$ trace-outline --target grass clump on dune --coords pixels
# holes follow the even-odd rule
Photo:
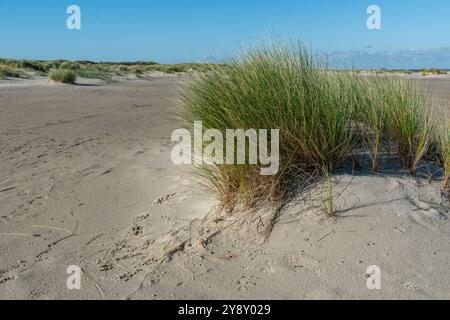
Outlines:
[[[65,62],[64,62],[58,67],[61,69],[66,70],[70,70],[75,71],[80,69],[80,64],[75,62],[67,61]]]
[[[371,169],[373,173],[378,172],[380,153],[381,155],[384,140],[384,136],[387,128],[388,108],[385,100],[386,96],[382,94],[380,89],[384,86],[383,79],[376,77],[366,78],[360,79],[357,85],[358,86],[357,105],[354,121],[358,134],[357,134],[362,145],[368,153],[371,163]],[[373,102],[377,100],[377,104]]]
[[[414,173],[417,169],[420,162],[427,152],[432,138],[432,127],[429,102],[423,94],[409,82],[401,79],[386,81],[390,86],[384,91],[387,91],[387,118],[386,116],[387,130],[386,135],[390,142],[397,145],[399,155],[405,168]]]
[[[14,69],[10,67],[4,66],[0,66],[0,79],[11,78],[28,78],[28,75],[27,75],[23,72],[20,70]]]
[[[224,207],[232,208],[240,204],[247,208],[262,202],[280,204],[284,201],[296,185],[300,185],[310,179],[325,178],[330,182],[333,172],[349,159],[362,144],[371,156],[373,173],[377,171],[381,151],[384,145],[394,146],[405,168],[413,173],[428,150],[431,134],[430,118],[425,109],[427,101],[408,80],[377,76],[360,76],[355,72],[342,72],[329,69],[314,58],[312,54],[301,45],[275,44],[264,48],[250,50],[242,57],[232,60],[225,68],[212,66],[208,72],[203,73],[183,90],[181,96],[182,103],[181,118],[189,128],[194,121],[203,121],[203,130],[218,129],[224,136],[227,129],[276,129],[280,129],[279,170],[275,176],[263,176],[259,174],[262,165],[228,165],[218,164],[198,166],[198,175],[216,192]],[[326,208],[329,214],[333,214],[332,197]]]
[[[16,69],[23,69],[32,71],[43,72],[47,72],[49,69],[43,61],[20,60],[8,59],[0,59],[0,65],[10,67]]]
[[[450,192],[450,122],[444,123],[443,123],[438,126],[437,135],[437,139],[439,147],[439,157],[444,170],[443,188]]]
[[[59,83],[74,84],[76,80],[76,75],[73,71],[67,70],[56,70],[58,71],[51,72],[49,75],[49,79],[52,81]]]
[[[226,68],[214,68],[209,72],[200,75],[200,80],[193,82],[183,93],[183,106],[182,117],[188,123],[201,120],[205,130],[212,128],[225,132],[226,129],[280,129],[280,162],[281,166],[277,175],[268,177],[259,175],[260,165],[249,166],[225,165],[201,166],[199,172],[206,182],[218,192],[220,199],[225,206],[241,203],[249,207],[261,200],[266,201],[281,200],[288,194],[290,186],[300,177],[308,175],[320,175],[324,172],[331,172],[341,164],[350,154],[355,137],[351,129],[353,116],[355,110],[353,81],[347,74],[331,72],[319,66],[307,50],[298,45],[294,47],[272,47],[253,50],[240,59],[233,60]]]
[[[420,162],[425,155],[432,137],[431,117],[428,110],[429,102],[425,96],[409,81],[401,78],[381,77],[369,77],[358,81],[358,92],[359,100],[357,107],[356,123],[360,125],[360,136],[364,146],[368,150],[372,163],[372,172],[378,172],[379,157],[384,146],[396,148],[404,167],[412,173],[416,171]]]
[[[432,69],[422,69],[421,72],[423,76],[432,75],[445,75],[448,73],[445,71],[440,69],[434,68],[430,68]]]

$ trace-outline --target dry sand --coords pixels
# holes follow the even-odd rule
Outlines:
[[[186,169],[174,166],[170,159],[171,146],[170,135],[177,125],[173,118],[175,107],[171,99],[183,77],[158,75],[145,80],[130,79],[111,84],[83,81],[81,85],[49,85],[45,79],[0,82],[0,298],[5,299],[265,299],[450,299],[450,235],[449,210],[443,205],[437,181],[426,179],[429,168],[424,168],[420,177],[407,176],[391,159],[387,159],[379,175],[374,176],[364,171],[344,171],[336,175],[337,217],[324,220],[312,200],[320,198],[321,189],[311,190],[310,197],[299,197],[284,210],[268,242],[262,245],[243,243],[224,234],[215,235],[213,225],[210,230],[201,220],[214,210],[214,201],[193,183]],[[83,273],[82,290],[68,290],[66,269],[71,265],[82,267]],[[378,265],[382,272],[382,290],[368,290],[366,284],[367,266]],[[446,79],[430,79],[425,85],[430,85],[441,98],[450,99],[450,81]]]

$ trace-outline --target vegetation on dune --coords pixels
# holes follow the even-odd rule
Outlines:
[[[444,173],[443,186],[446,190],[450,192],[450,122],[443,122],[438,126],[437,133],[437,139],[439,147],[439,159],[444,169]]]
[[[448,73],[445,71],[440,69],[434,68],[430,68],[432,69],[422,69],[421,72],[423,76],[432,75],[445,75]]]
[[[67,70],[56,70],[58,71],[54,71],[49,74],[49,79],[52,81],[59,83],[74,84],[76,80],[76,75],[73,71]]]
[[[431,107],[426,97],[408,81],[400,80],[390,81],[390,86],[384,90],[388,94],[386,102],[388,105],[386,121],[387,125],[386,134],[388,141],[397,145],[399,155],[404,166],[412,173],[416,171],[421,160],[427,152],[432,136],[432,126],[430,113]]]
[[[225,67],[225,65],[200,64],[198,63],[186,63],[184,64],[167,65],[161,64],[156,64],[151,66],[146,69],[148,73],[149,72],[156,71],[166,73],[175,73],[198,72],[205,72],[209,71],[214,67]]]
[[[404,166],[412,173],[416,171],[419,163],[427,151],[431,138],[431,118],[429,112],[429,101],[412,83],[405,79],[397,78],[376,78],[359,79],[359,94],[360,100],[357,107],[356,124],[360,125],[360,132],[361,140],[368,151],[372,162],[372,171],[377,173],[379,158],[383,145],[396,148]]]
[[[0,65],[0,79],[11,78],[28,78],[28,75],[21,71],[10,67]]]
[[[211,70],[211,64],[192,63],[176,64],[159,64],[155,62],[144,62],[140,61],[136,62],[103,62],[81,61],[66,61],[62,60],[48,61],[40,61],[4,59],[0,59],[0,66],[2,69],[0,76],[7,77],[21,77],[46,76],[55,71],[60,69],[73,71],[78,77],[105,80],[103,81],[112,82],[114,76],[125,76],[134,75],[140,77],[144,77],[148,74],[155,72],[160,72],[169,74],[182,73],[205,72]]]
[[[15,69],[32,70],[30,71],[46,72],[49,70],[47,64],[41,61],[22,60],[4,59],[0,59],[0,65],[3,66],[10,67]]]
[[[225,208],[232,209],[237,203],[249,208],[262,201],[278,205],[282,204],[296,185],[302,185],[306,180],[325,178],[329,183],[333,173],[362,146],[369,152],[372,163],[372,171],[376,173],[383,147],[395,148],[404,167],[411,172],[416,171],[420,162],[428,151],[433,138],[427,99],[406,79],[386,77],[361,77],[355,72],[344,72],[330,70],[315,59],[311,53],[300,45],[274,45],[260,49],[249,50],[243,57],[230,61],[226,68],[211,67],[210,71],[202,74],[182,90],[180,115],[186,126],[191,127],[194,121],[203,121],[203,130],[218,129],[224,134],[227,129],[280,129],[280,170],[276,176],[260,176],[261,165],[200,165],[197,172],[204,182],[215,191]],[[333,213],[333,200],[329,198],[325,205],[328,215]],[[327,189],[332,193],[332,185]]]
[[[367,72],[379,75],[392,74],[398,74],[409,75],[413,73],[414,72],[413,70],[401,69],[375,69],[366,71],[364,72]],[[360,72],[361,72],[361,70],[357,71]]]
[[[107,81],[111,81],[114,76],[120,76],[135,75],[143,78],[147,73],[160,72],[169,74],[182,73],[199,73],[208,72],[213,68],[227,68],[227,64],[193,63],[169,64],[159,64],[153,61],[117,62],[70,61],[60,60],[49,61],[39,60],[26,60],[4,59],[0,58],[0,66],[9,68],[20,72],[21,77],[42,76],[46,76],[51,72],[59,69],[75,71],[79,77],[94,78]],[[410,74],[414,72],[420,72],[425,75],[438,74],[446,74],[446,71],[438,69],[408,70],[397,70],[379,69],[367,71],[359,70],[354,72],[359,73],[367,72],[380,75],[389,74]]]
[[[330,72],[316,63],[310,53],[301,47],[274,46],[267,48],[252,50],[242,58],[230,62],[227,68],[215,68],[210,72],[201,74],[200,80],[193,82],[182,94],[183,105],[182,116],[186,122],[201,120],[205,129],[214,128],[223,131],[230,128],[243,129],[280,129],[280,161],[282,165],[277,175],[268,177],[259,175],[260,166],[249,166],[219,165],[200,167],[201,174],[210,185],[214,187],[225,205],[241,202],[247,205],[263,200],[280,200],[287,196],[289,189],[298,178],[332,172],[346,159],[351,152],[355,137],[351,129],[355,108],[356,78],[348,73]]]
[[[70,70],[75,71],[80,70],[80,64],[75,62],[65,61],[67,62],[63,62],[59,67],[61,69],[66,70]]]

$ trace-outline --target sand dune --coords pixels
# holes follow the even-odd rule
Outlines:
[[[202,218],[215,211],[215,202],[191,180],[188,169],[174,166],[170,160],[171,147],[170,134],[178,126],[174,120],[175,106],[171,99],[184,77],[158,75],[144,80],[124,79],[112,84],[84,81],[79,85],[50,85],[43,80],[0,81],[0,299],[99,299],[103,298],[124,299],[371,299],[450,299],[450,234],[449,209],[443,205],[438,181],[430,180],[425,168],[419,177],[408,176],[388,159],[379,175],[374,176],[364,171],[344,171],[335,177],[340,196],[336,199],[338,215],[331,219],[323,219],[312,201],[322,193],[319,184],[307,200],[299,195],[284,211],[267,243],[259,245],[232,239],[226,233],[216,234],[213,222]],[[443,100],[449,99],[450,82],[446,79],[419,80]],[[80,266],[84,273],[81,290],[68,290],[66,269],[72,265]],[[367,267],[378,265],[382,272],[382,290],[369,290],[366,285]]]

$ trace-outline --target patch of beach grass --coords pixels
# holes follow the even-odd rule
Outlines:
[[[65,70],[69,70],[76,71],[80,69],[80,64],[79,64],[75,62],[66,61],[61,64],[59,68]]]
[[[205,130],[213,128],[224,132],[228,129],[280,129],[280,171],[274,176],[259,176],[261,164],[250,166],[221,165],[201,166],[200,173],[218,194],[221,201],[227,206],[238,203],[247,206],[252,205],[261,200],[270,202],[283,199],[296,179],[304,175],[320,175],[324,172],[331,172],[341,164],[351,153],[354,137],[352,126],[353,115],[355,110],[354,83],[347,73],[330,72],[315,62],[311,54],[300,45],[294,46],[275,46],[251,50],[245,56],[230,62],[226,69],[214,67],[208,72],[199,75],[200,79],[191,83],[182,94],[183,109],[182,117],[186,123],[201,120]]]
[[[386,119],[388,116],[387,106],[384,100],[387,97],[383,95],[383,87],[386,85],[383,78],[379,77],[361,78],[357,83],[359,93],[357,96],[357,111],[355,114],[354,123],[358,133],[360,141],[368,153],[371,161],[371,169],[374,174],[378,171],[380,153],[381,153],[382,146],[387,127]]]
[[[423,76],[434,75],[446,75],[447,73],[446,71],[439,69],[435,68],[431,68],[429,69],[423,69],[422,68],[421,73]]]
[[[46,62],[40,61],[23,60],[5,59],[0,59],[0,65],[3,66],[9,67],[15,69],[20,69],[33,71],[40,72],[47,72],[49,69],[46,64]]]
[[[76,80],[76,75],[73,71],[67,70],[58,70],[51,72],[49,75],[49,79],[54,82],[59,83],[74,84]]]
[[[386,79],[386,86],[384,90],[387,116],[385,117],[387,127],[386,132],[387,139],[391,142],[397,145],[399,155],[405,168],[414,174],[420,162],[427,152],[430,143],[432,139],[433,126],[430,111],[431,109],[429,99],[422,93],[410,82],[403,79]]]
[[[444,169],[443,189],[450,191],[450,121],[442,121],[442,123],[438,125],[437,134],[439,146],[439,154],[441,163]]]
[[[416,171],[419,164],[426,153],[432,137],[432,128],[429,101],[409,80],[395,77],[374,76],[358,80],[358,98],[356,118],[356,125],[359,129],[362,143],[369,153],[372,164],[372,172],[378,172],[379,156],[384,145],[397,148],[398,154],[404,167],[412,173]]]
[[[14,70],[19,71],[24,74],[43,76],[60,69],[65,70],[70,70],[74,72],[80,77],[95,79],[100,79],[108,82],[112,81],[113,76],[120,76],[135,75],[139,77],[145,77],[145,73],[160,72],[168,74],[185,73],[195,73],[206,72],[210,70],[212,65],[208,63],[192,63],[170,64],[160,64],[151,61],[121,62],[104,62],[82,61],[76,61],[56,60],[52,61],[32,60],[26,60],[6,59],[0,58],[0,66]],[[225,65],[217,65],[215,66],[226,67]]]
[[[263,176],[259,174],[262,164],[252,165],[197,165],[197,172],[203,183],[211,188],[228,211],[238,206],[250,208],[262,203],[280,205],[287,199],[296,186],[304,185],[306,181],[317,181],[325,179],[328,183],[329,200],[325,201],[324,210],[329,215],[333,214],[333,187],[330,182],[334,172],[363,145],[370,154],[372,171],[377,173],[381,154],[384,144],[394,148],[405,168],[414,173],[428,150],[433,133],[431,118],[427,109],[429,102],[421,92],[407,79],[380,75],[360,76],[357,72],[332,70],[315,59],[312,53],[300,44],[289,45],[277,43],[260,49],[251,49],[242,56],[229,62],[226,68],[214,66],[207,72],[202,73],[182,90],[180,116],[186,126],[191,128],[194,121],[203,121],[203,130],[218,129],[224,136],[227,129],[257,129],[280,129],[280,170],[275,176]]]
[[[12,68],[11,67],[3,66],[0,65],[0,79],[13,78],[29,78],[29,76],[25,73],[23,71]]]

